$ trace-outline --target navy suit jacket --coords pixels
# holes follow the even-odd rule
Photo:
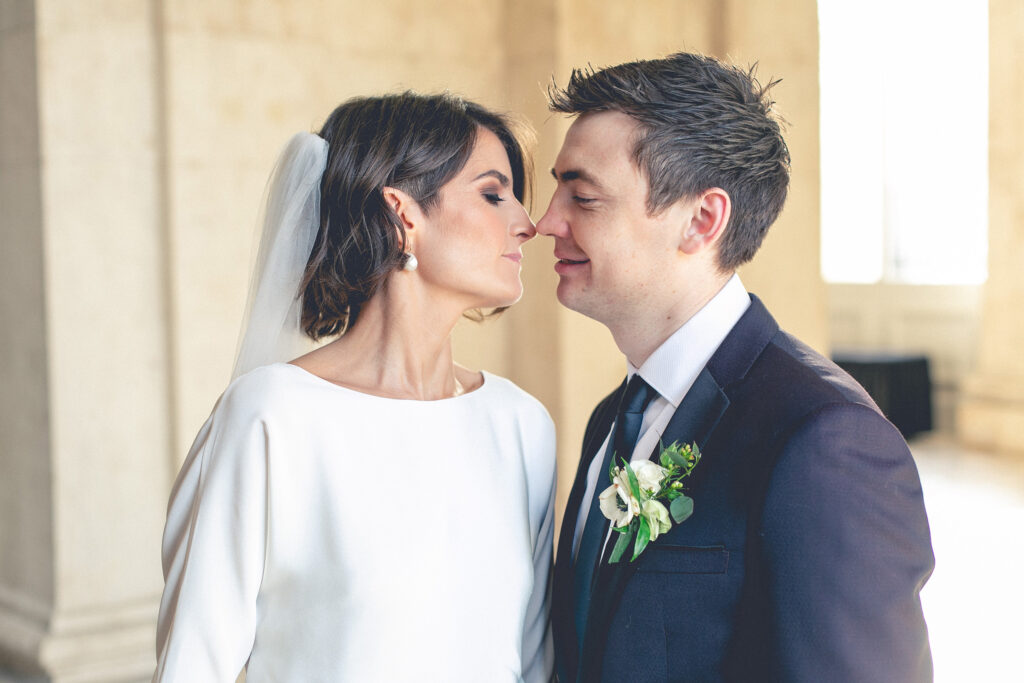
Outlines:
[[[684,484],[695,505],[692,517],[651,543],[635,562],[607,563],[609,545],[598,571],[585,634],[575,633],[573,600],[572,538],[589,465],[610,429],[623,384],[595,408],[585,433],[582,457],[563,520],[554,575],[552,617],[559,677],[562,682],[731,681],[864,681],[909,683],[932,680],[931,656],[918,593],[935,566],[918,472],[904,440],[861,387],[838,367],[781,330],[760,301],[752,296],[752,303],[706,365],[667,426],[662,442],[698,443],[704,456]]]

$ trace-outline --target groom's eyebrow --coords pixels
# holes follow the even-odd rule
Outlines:
[[[568,182],[576,180],[580,180],[601,189],[602,185],[591,175],[584,170],[574,169],[566,170],[559,174],[553,167],[550,172],[555,181]]]

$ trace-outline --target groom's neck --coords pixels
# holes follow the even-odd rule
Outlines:
[[[689,284],[676,296],[652,297],[648,305],[632,307],[631,311],[617,319],[604,323],[611,333],[619,349],[635,367],[639,367],[669,338],[710,302],[727,283],[733,273],[723,273]]]

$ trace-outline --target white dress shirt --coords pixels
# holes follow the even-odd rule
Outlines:
[[[648,459],[660,440],[671,418],[700,373],[727,335],[750,305],[750,298],[738,275],[734,274],[718,293],[653,352],[640,368],[636,368],[627,360],[627,380],[637,373],[659,394],[649,403],[645,411],[638,439],[631,457],[631,462]],[[604,453],[611,435],[610,431],[591,463],[587,478],[587,486],[578,514],[574,537],[573,556],[577,553],[581,536],[595,491],[602,490],[611,484],[605,479],[600,479]]]

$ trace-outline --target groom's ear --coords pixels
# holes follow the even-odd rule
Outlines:
[[[725,190],[716,187],[704,190],[692,205],[692,215],[683,231],[679,247],[682,252],[692,255],[714,246],[724,233],[731,213],[731,199]]]

